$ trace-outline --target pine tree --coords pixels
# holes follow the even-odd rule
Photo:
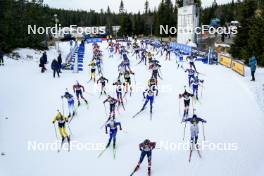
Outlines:
[[[238,33],[235,39],[234,38],[234,43],[231,47],[231,54],[234,55],[232,56],[237,58],[244,59],[249,58],[252,54],[252,50],[250,49],[251,43],[248,42],[250,37],[252,39],[251,42],[255,36],[255,33],[249,34],[249,32],[254,24],[254,13],[257,8],[257,4],[256,4],[255,0],[246,0],[242,3],[241,12],[241,16],[239,20],[241,24],[242,27],[238,29]]]
[[[144,6],[145,6],[145,10],[144,8],[145,11],[145,14],[147,14],[149,9],[149,2],[150,1],[146,0]]]

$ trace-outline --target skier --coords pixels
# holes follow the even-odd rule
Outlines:
[[[190,68],[193,68],[197,73],[196,67],[194,63],[195,59],[194,58],[194,54],[190,54],[192,55],[188,57],[190,66]]]
[[[64,95],[60,97],[63,98],[61,99],[66,98],[68,103],[68,107],[69,113],[68,118],[75,116],[74,103],[74,99],[73,95],[70,94],[66,88],[66,91]]]
[[[138,43],[134,43],[133,45],[134,53],[133,52],[132,56],[136,55],[136,59],[139,58],[140,58],[140,53],[139,53],[141,49],[140,48],[137,44]]]
[[[161,65],[157,63],[153,63],[149,66],[149,70],[150,68],[152,71],[152,75],[156,80],[159,76],[160,79],[162,79],[159,73],[159,68],[160,70]]]
[[[163,50],[161,46],[157,46],[158,49],[157,50],[156,56],[157,55],[160,53],[160,56],[163,56]]]
[[[192,152],[195,146],[195,150],[196,149],[198,153],[200,158],[201,158],[201,155],[199,150],[199,146],[197,142],[198,142],[199,127],[198,124],[199,122],[206,123],[207,121],[201,118],[197,117],[196,113],[195,115],[194,113],[192,118],[188,118],[182,121],[185,122],[190,122],[191,124],[190,129],[191,137],[190,141],[191,143],[190,150],[189,161],[190,163],[191,159]]]
[[[166,59],[164,60],[170,60],[171,52],[172,51],[170,47],[167,45],[166,48]]]
[[[69,145],[68,151],[70,151],[70,135],[67,133],[65,124],[68,123],[68,118],[63,116],[59,110],[58,111],[58,112],[56,116],[54,118],[52,122],[54,125],[56,121],[57,123],[58,121],[58,126],[60,134],[62,138],[61,145],[61,149],[62,147],[65,139],[66,137]]]
[[[112,58],[113,58],[114,53],[114,49],[115,50],[112,42],[110,42],[108,48],[109,46],[109,57]]]
[[[158,90],[154,87],[150,87],[144,91],[143,94],[144,99],[146,99],[144,104],[141,110],[142,111],[144,110],[148,102],[150,101],[150,113],[152,114],[153,105],[154,99],[154,94],[155,96],[154,92],[156,92],[156,96],[158,96]],[[147,93],[147,97],[146,95]]]
[[[116,144],[116,137],[118,129],[119,126],[119,130],[122,130],[121,123],[119,122],[114,121],[116,120],[111,120],[110,123],[108,123],[105,127],[105,131],[107,135],[108,133],[108,127],[110,132],[109,136],[109,140],[106,146],[107,149],[110,145],[113,138],[113,147],[115,150]]]
[[[118,66],[118,70],[124,69],[122,70],[127,70],[131,71],[130,65],[130,61],[127,59],[125,60],[123,60]],[[125,57],[127,57],[126,55]]]
[[[57,72],[57,76],[60,77],[59,72],[60,74],[60,70],[58,61],[55,59],[54,59],[51,64],[51,67],[53,71],[53,78],[54,76],[54,79]]]
[[[188,72],[188,82],[190,87],[191,83],[191,80],[194,79],[195,79],[195,73],[198,73],[193,69],[192,69],[191,65],[190,68],[185,70],[185,72]]]
[[[138,171],[140,167],[140,166],[143,161],[146,155],[148,159],[148,176],[152,175],[151,174],[151,164],[152,150],[155,149],[156,145],[156,142],[152,142],[148,139],[145,140],[140,144],[139,145],[139,149],[141,152],[140,158],[138,163],[136,167],[130,176],[134,175],[134,173]]]
[[[102,68],[101,63],[102,65],[102,59],[98,56],[95,57],[95,61],[97,68],[99,76],[101,73],[102,75]]]
[[[92,67],[91,68],[91,76],[89,82],[92,80],[94,80],[95,83],[96,75],[96,65],[95,60],[92,60],[92,61],[88,66]]]
[[[103,101],[104,105],[106,102],[109,102],[110,107],[110,111],[108,121],[112,118],[115,119],[115,113],[116,103],[120,102],[116,99],[110,96],[108,96],[106,100]]]
[[[97,80],[97,84],[100,83],[101,84],[101,88],[100,97],[104,91],[105,96],[106,95],[105,86],[107,81],[108,84],[109,80],[102,76]]]
[[[147,61],[146,52],[145,50],[142,50],[141,55],[141,60],[137,63],[140,64],[142,62],[144,62],[145,65],[147,65]]]
[[[76,95],[78,102],[78,106],[80,106],[80,102],[79,98],[81,97],[85,102],[87,105],[88,103],[88,102],[83,96],[83,92],[85,92],[84,86],[80,85],[78,81],[77,80],[75,85],[73,85],[73,90]]]
[[[116,42],[118,43],[115,43],[115,54],[118,54],[116,53],[120,54],[120,43]]]
[[[113,155],[115,159],[116,153],[116,137],[118,130],[118,126],[120,131],[121,130],[122,130],[121,124],[120,122],[116,122],[114,119],[112,120],[107,124],[108,120],[106,123],[105,128],[105,133],[108,134],[108,128],[110,133],[109,135],[109,139],[107,144],[104,150],[102,151],[101,152],[98,156],[98,158],[103,155],[103,153],[107,150],[110,145],[112,140],[113,140]]]
[[[118,67],[118,75],[117,79],[120,79],[122,75],[124,75],[126,70],[124,66],[123,67],[122,62]]]
[[[120,79],[116,82],[112,84],[115,86],[116,86],[116,93],[117,99],[119,103],[118,105],[119,107],[121,103],[123,108],[125,110],[124,104],[123,101],[123,93],[122,95],[123,91],[123,87],[124,83],[123,85],[122,82],[121,83]]]
[[[195,76],[194,80],[191,80],[191,83],[193,91],[193,95],[195,95],[197,100],[198,100],[198,88],[201,82],[202,84],[204,81],[205,80],[201,80],[198,78],[198,74],[197,76]]]
[[[181,99],[182,97],[184,100],[184,110],[183,119],[188,116],[190,103],[190,97],[193,97],[194,95],[186,91],[186,88],[184,92],[185,93],[179,94],[179,98]]]
[[[125,71],[124,76],[125,83],[124,84],[125,88],[125,92],[124,97],[128,92],[128,87],[130,87],[130,97],[132,95],[132,91],[131,80],[130,74],[135,75],[135,73],[131,71],[127,71],[129,70]]]

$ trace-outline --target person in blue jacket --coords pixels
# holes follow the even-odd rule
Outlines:
[[[113,140],[113,148],[117,147],[116,146],[116,137],[118,129],[119,126],[119,130],[122,130],[121,123],[119,122],[114,121],[116,120],[111,120],[110,123],[108,123],[105,127],[105,131],[107,135],[108,133],[108,128],[110,133],[109,136],[109,140],[107,145],[106,146],[107,149],[110,145],[112,140]]]
[[[251,71],[251,75],[252,77],[251,81],[255,81],[255,73],[257,65],[257,60],[255,56],[253,55],[249,60],[249,64]]]

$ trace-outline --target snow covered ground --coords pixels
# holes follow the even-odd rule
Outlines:
[[[142,89],[134,92],[132,97],[128,97],[125,106],[127,111],[120,110],[120,114],[117,114],[117,120],[122,123],[123,131],[119,131],[117,139],[117,158],[113,159],[112,149],[107,150],[101,157],[97,158],[102,148],[94,145],[104,146],[108,139],[108,135],[100,128],[106,119],[103,103],[104,97],[99,98],[99,93],[95,91],[94,83],[87,83],[90,77],[90,72],[87,66],[92,56],[92,45],[86,45],[84,71],[76,74],[64,70],[60,78],[52,78],[52,73],[49,65],[47,73],[41,74],[37,62],[41,53],[28,49],[21,49],[17,51],[25,56],[29,54],[35,55],[33,60],[16,61],[6,58],[6,67],[0,67],[0,78],[1,82],[0,91],[1,102],[0,107],[0,152],[4,152],[5,155],[0,156],[0,176],[36,176],[57,175],[70,176],[74,175],[83,176],[96,175],[100,176],[109,175],[123,176],[130,174],[138,162],[139,156],[138,144],[147,138],[160,144],[159,148],[153,151],[152,166],[153,176],[175,175],[198,176],[246,176],[250,175],[259,176],[264,174],[264,154],[262,150],[264,143],[263,139],[264,133],[264,93],[263,89],[264,79],[264,70],[259,69],[256,76],[257,82],[250,82],[249,74],[244,78],[223,66],[215,65],[210,66],[200,63],[196,63],[199,71],[204,74],[200,77],[205,80],[201,101],[194,104],[198,116],[207,120],[205,127],[205,135],[207,142],[220,145],[232,145],[234,150],[225,151],[221,150],[212,150],[204,149],[201,160],[194,151],[191,163],[188,162],[189,150],[173,150],[173,144],[182,143],[184,124],[180,123],[178,94],[182,93],[187,82],[187,76],[182,69],[177,69],[174,55],[171,61],[165,61],[163,57],[159,58],[162,66],[162,79],[159,83],[160,91],[159,96],[155,98],[153,117],[151,122],[149,118],[149,112],[145,111],[135,119],[130,118],[143,106]],[[95,150],[79,150],[74,146],[71,152],[62,151],[58,154],[56,150],[38,151],[29,150],[29,142],[50,143],[56,143],[54,127],[51,122],[56,113],[56,109],[62,109],[61,96],[67,87],[73,94],[72,86],[77,80],[86,87],[85,95],[89,102],[89,110],[84,105],[79,108],[78,115],[70,124],[73,141],[92,146]],[[109,58],[105,42],[101,47],[104,51],[104,76],[109,79],[108,89],[115,80],[116,82],[117,72],[117,66],[120,62],[120,57]],[[138,61],[131,55],[132,69],[136,74],[136,86],[145,88],[150,73],[143,64],[135,66]],[[135,175],[147,175],[147,161],[145,160],[141,168]],[[65,58],[69,51],[69,43],[61,43],[60,47]],[[49,61],[58,56],[54,48],[47,52]],[[186,127],[185,143],[189,141],[189,126]],[[172,148],[167,149],[163,144],[170,143]],[[203,138],[201,127],[200,132],[200,142]],[[65,101],[64,106],[66,112],[67,106]],[[182,101],[179,108],[183,108]],[[107,113],[109,108],[107,103]]]

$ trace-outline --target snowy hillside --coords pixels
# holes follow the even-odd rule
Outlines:
[[[92,58],[92,44],[85,44],[84,71],[77,74],[70,71],[63,71],[61,78],[53,78],[49,63],[47,73],[41,74],[38,65],[38,60],[41,53],[28,49],[21,49],[16,51],[23,55],[35,55],[33,60],[26,59],[17,61],[6,58],[6,65],[0,68],[0,78],[1,82],[0,91],[0,152],[4,152],[0,157],[0,176],[39,176],[56,175],[71,176],[75,175],[82,176],[88,176],[92,175],[101,176],[109,175],[126,176],[132,172],[138,161],[140,154],[137,145],[147,138],[160,144],[153,152],[152,161],[152,170],[153,176],[172,176],[177,175],[194,176],[260,176],[264,174],[263,164],[264,160],[263,144],[264,126],[263,75],[264,71],[260,70],[256,75],[257,83],[249,82],[249,77],[244,78],[220,65],[205,65],[197,61],[196,65],[199,72],[204,73],[200,77],[205,80],[202,96],[199,102],[194,103],[197,115],[207,120],[204,133],[207,142],[220,145],[232,145],[236,150],[223,151],[206,149],[201,151],[202,159],[198,157],[197,152],[194,152],[190,164],[188,160],[189,150],[174,147],[180,143],[189,143],[190,130],[188,124],[186,128],[185,142],[183,141],[184,123],[181,123],[183,108],[182,99],[179,106],[179,93],[184,92],[184,86],[188,84],[186,73],[181,68],[177,69],[174,54],[171,61],[165,61],[165,56],[156,58],[160,61],[163,80],[159,80],[159,95],[155,99],[152,120],[150,118],[148,104],[147,109],[133,120],[132,116],[139,111],[144,103],[142,93],[151,74],[143,64],[137,65],[138,60],[129,53],[132,69],[135,73],[135,82],[132,78],[132,85],[138,89],[133,92],[132,97],[127,96],[125,103],[125,112],[121,107],[116,120],[121,122],[123,130],[117,133],[117,155],[114,160],[111,146],[100,158],[97,157],[107,142],[108,136],[101,127],[107,119],[103,102],[107,96],[99,96],[99,91],[95,91],[97,86],[94,82],[87,83],[90,78],[90,70],[87,66]],[[89,103],[89,109],[83,104],[78,110],[78,114],[70,124],[72,144],[76,143],[85,144],[91,148],[80,150],[73,146],[71,151],[64,150],[58,153],[57,149],[40,151],[32,151],[29,146],[30,142],[45,143],[56,143],[56,137],[52,121],[58,109],[62,110],[62,104],[61,97],[64,93],[66,88],[73,94],[72,86],[78,80],[86,89],[84,95]],[[109,94],[116,96],[112,84],[118,75],[117,65],[121,62],[120,55],[115,55],[113,59],[108,57],[107,43],[101,44],[104,56],[103,72],[105,77],[109,79],[107,86]],[[147,160],[145,160],[136,175],[140,176],[147,175]],[[63,59],[69,52],[69,43],[60,43]],[[54,48],[46,52],[50,63],[57,55]],[[202,125],[200,131],[199,142],[203,141]],[[64,102],[65,115],[68,113],[66,100]],[[109,112],[109,105],[106,103],[106,111]],[[170,149],[166,148],[165,144],[170,144]],[[187,63],[183,63],[184,67],[187,67]]]

